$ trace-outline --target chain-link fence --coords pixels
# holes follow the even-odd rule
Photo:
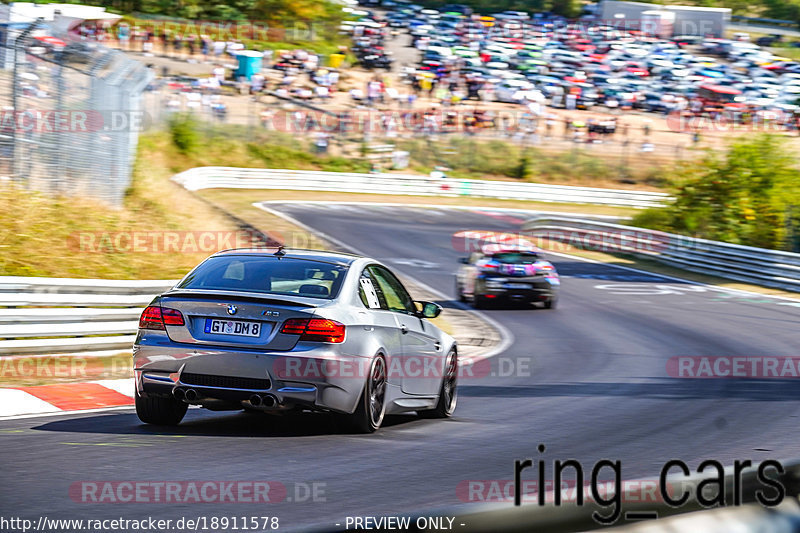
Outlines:
[[[141,94],[152,78],[151,70],[121,52],[79,39],[39,20],[0,28],[0,144],[0,175],[29,188],[55,194],[85,194],[119,205],[130,182],[139,133],[147,121],[141,106]]]

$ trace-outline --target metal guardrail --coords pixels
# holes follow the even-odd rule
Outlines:
[[[765,23],[746,22],[742,21],[738,22],[733,22],[728,24],[726,29],[730,32],[748,32],[761,33],[773,36],[778,35],[785,37],[791,37],[793,38],[800,37],[800,30],[798,30],[796,26],[794,28],[790,27],[773,25]]]
[[[142,309],[153,297],[174,285],[175,281],[162,280],[136,281],[94,280],[56,278],[0,277],[0,355],[71,352],[98,350],[128,349],[132,344]],[[761,249],[693,238],[627,226],[577,218],[549,215],[531,218],[521,226],[527,235],[561,242],[587,249],[639,255],[688,270],[745,282],[800,292],[800,254]]]
[[[148,304],[155,295],[173,286],[175,281],[163,280],[125,281],[90,279],[9,277],[0,277],[0,355],[51,353],[129,349],[133,342],[142,308]]]
[[[538,216],[526,221],[521,228],[526,234],[594,250],[630,254],[646,257],[686,270],[764,286],[800,292],[800,254],[725,243],[627,226],[571,217],[553,216]]]
[[[173,176],[174,180],[189,190],[197,190],[211,188],[274,189],[346,192],[364,193],[371,192],[383,194],[487,198],[604,205],[637,208],[659,207],[671,198],[662,193],[609,189],[483,180],[467,180],[398,174],[371,174],[221,167],[197,167]]]
[[[757,17],[750,17],[738,15],[732,15],[730,20],[735,23],[765,25],[773,25],[787,27],[798,27],[798,22],[794,20],[784,19],[763,18]]]

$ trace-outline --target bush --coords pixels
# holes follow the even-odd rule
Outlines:
[[[522,180],[529,180],[532,176],[531,162],[529,156],[526,154],[520,157],[518,165],[514,169],[513,177]]]
[[[199,142],[199,135],[197,129],[197,121],[191,114],[185,113],[176,113],[171,116],[169,120],[169,129],[172,141],[181,153],[186,154],[193,152]]]
[[[630,223],[633,226],[657,230],[664,230],[673,226],[672,221],[672,216],[669,210],[664,208],[650,208],[640,212],[634,216]]]
[[[699,162],[688,164],[676,171],[675,201],[660,213],[646,212],[639,215],[634,222],[644,224],[652,228],[732,243],[766,248],[792,250],[798,239],[795,213],[800,212],[800,172],[796,165],[796,159],[788,152],[779,137],[763,135],[734,142],[722,158],[711,154]]]

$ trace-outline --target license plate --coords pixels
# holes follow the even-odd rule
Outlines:
[[[527,289],[531,288],[531,284],[521,283],[507,283],[504,287],[511,289]]]
[[[258,322],[251,322],[235,320],[213,319],[208,318],[205,322],[204,333],[236,336],[257,337],[261,334],[262,328],[262,323]]]

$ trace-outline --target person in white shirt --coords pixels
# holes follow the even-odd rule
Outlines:
[[[225,68],[220,65],[218,65],[212,70],[212,74],[215,79],[220,83],[224,81],[225,79]]]
[[[244,50],[244,46],[241,42],[237,41],[231,41],[227,43],[227,52],[231,57],[235,57],[238,53],[240,51]]]
[[[206,86],[209,90],[213,91],[217,91],[220,89],[221,85],[220,81],[217,77],[213,76],[212,76],[206,81]]]
[[[264,86],[265,79],[263,75],[259,73],[255,73],[251,79],[251,92],[255,95],[261,92]]]
[[[225,49],[226,45],[227,44],[223,41],[215,41],[213,45],[214,51],[214,55],[218,57],[221,56]]]

